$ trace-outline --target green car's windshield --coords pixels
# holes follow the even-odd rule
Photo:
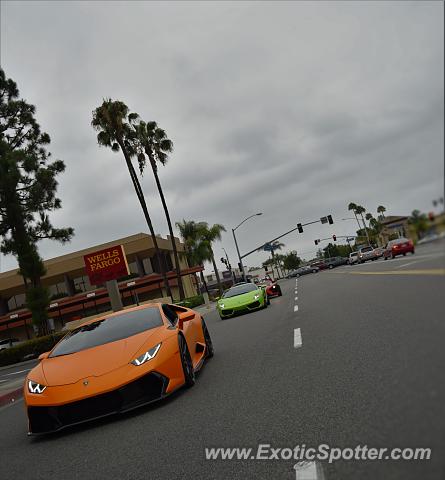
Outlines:
[[[253,291],[258,290],[257,286],[253,284],[244,284],[246,285],[241,285],[235,286],[223,293],[222,298],[228,298],[247,293]]]

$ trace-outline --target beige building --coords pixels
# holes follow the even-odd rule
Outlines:
[[[47,272],[42,279],[42,284],[48,288],[51,299],[49,314],[51,319],[50,324],[57,330],[63,327],[66,322],[111,309],[107,292],[103,285],[91,286],[85,270],[84,255],[116,245],[123,245],[131,275],[117,280],[124,306],[166,296],[160,266],[161,261],[167,271],[174,302],[179,299],[176,274],[170,237],[165,238],[157,237],[157,242],[161,252],[160,258],[156,257],[152,237],[144,233],[132,235],[44,261]],[[20,339],[33,336],[30,313],[25,307],[25,287],[23,278],[17,269],[0,273],[0,338],[12,336]],[[195,272],[200,272],[202,267],[189,268],[184,252],[184,245],[175,237],[180,262],[181,274],[186,297],[197,295]]]

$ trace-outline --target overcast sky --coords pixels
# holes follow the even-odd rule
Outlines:
[[[378,204],[386,206],[388,215],[407,215],[414,209],[432,211],[432,200],[443,195],[444,159],[444,98],[443,3],[438,1],[354,2],[142,2],[37,2],[1,1],[1,66],[18,84],[22,97],[37,106],[37,120],[52,138],[51,153],[66,162],[66,171],[60,178],[59,192],[64,208],[51,216],[56,226],[74,226],[76,235],[70,244],[40,243],[41,255],[48,258],[147,230],[121,154],[99,147],[91,123],[91,112],[106,97],[122,100],[145,120],[156,120],[174,142],[175,151],[160,174],[173,220],[190,219],[224,224],[228,231],[214,248],[217,259],[225,246],[233,266],[237,263],[231,228],[253,213],[264,212],[237,229],[240,248],[243,253],[301,223],[332,213],[335,223],[331,226],[317,224],[283,238],[287,250],[295,249],[308,259],[316,251],[313,239],[355,233],[356,223],[340,219],[348,216],[347,203],[356,202],[374,214]],[[167,228],[150,170],[142,180],[156,232],[166,235]],[[268,257],[264,251],[247,258],[247,266],[258,265]],[[16,267],[13,257],[2,257],[1,271]]]

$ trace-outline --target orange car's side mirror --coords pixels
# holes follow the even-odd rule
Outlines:
[[[40,361],[45,359],[48,358],[50,352],[48,351],[49,352],[45,352],[41,354],[40,354],[38,358]]]
[[[189,321],[195,318],[195,314],[193,312],[189,311],[178,314],[179,315],[178,324],[178,328],[182,330],[183,328],[183,323],[187,321]]]

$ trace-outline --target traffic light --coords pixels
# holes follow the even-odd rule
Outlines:
[[[315,245],[317,246],[319,242],[319,240],[314,240]]]
[[[333,235],[332,237],[334,242],[335,241],[336,241],[337,238],[336,235]]]
[[[238,267],[241,272],[242,270],[242,266],[241,262],[238,262]]]
[[[303,228],[301,223],[299,223],[298,222],[297,227],[299,233],[303,233]]]
[[[264,267],[266,273],[267,271],[268,273],[268,268],[266,264]]]
[[[328,222],[329,224],[333,224],[334,223],[331,215],[329,215],[327,216]]]
[[[220,260],[221,262],[222,263],[226,263],[226,261],[222,256]]]

